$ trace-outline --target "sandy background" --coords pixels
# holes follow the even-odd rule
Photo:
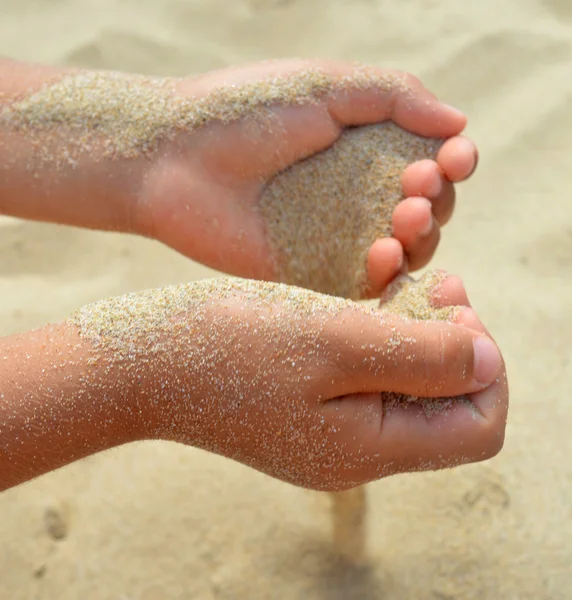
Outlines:
[[[448,472],[397,477],[371,485],[370,561],[360,570],[342,564],[330,553],[328,499],[279,483],[231,462],[187,448],[165,444],[138,444],[94,457],[0,495],[0,600],[357,599],[361,600],[572,599],[572,380],[570,363],[572,286],[572,2],[568,0],[353,0],[0,0],[0,53],[23,59],[162,74],[192,73],[254,59],[284,56],[326,56],[365,60],[413,71],[442,97],[466,110],[472,118],[468,132],[479,144],[482,158],[477,176],[461,188],[456,219],[449,225],[434,264],[463,275],[474,304],[500,343],[508,361],[512,406],[505,450],[493,461]],[[110,295],[205,276],[209,272],[152,241],[7,220],[0,221],[0,334],[8,334],[61,318],[80,305]]]

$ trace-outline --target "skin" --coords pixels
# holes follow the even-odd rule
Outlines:
[[[357,304],[329,320],[325,326],[307,316],[304,329],[290,336],[281,335],[280,326],[266,317],[268,307],[256,298],[209,302],[206,317],[195,322],[193,313],[179,316],[193,327],[211,329],[213,320],[234,334],[233,346],[255,348],[257,355],[237,352],[231,364],[221,359],[215,379],[200,366],[217,348],[200,348],[200,365],[189,364],[187,358],[196,351],[197,335],[166,340],[142,367],[125,357],[119,364],[113,350],[98,351],[96,363],[89,360],[94,354],[92,342],[81,337],[74,325],[62,323],[0,340],[0,355],[0,489],[6,489],[91,454],[140,439],[165,439],[201,447],[244,463],[271,476],[305,487],[335,492],[400,472],[437,468],[486,459],[498,453],[503,443],[508,399],[505,372],[500,354],[471,308],[464,309],[456,323],[413,322],[394,317],[381,319]],[[384,415],[380,392],[390,390],[413,395],[440,397],[469,394],[479,411],[478,416],[461,403],[450,414],[428,418],[414,405]],[[293,387],[290,361],[267,361],[294,348],[315,352],[319,344],[321,360],[302,361],[302,372]],[[438,303],[468,304],[461,281],[451,277],[441,284]],[[396,328],[406,340],[392,355],[375,351],[394,336]],[[489,345],[490,356],[476,360],[473,343],[478,339]],[[267,363],[260,386],[249,385],[253,378],[260,375],[260,361]],[[233,331],[233,313],[238,314],[242,325]],[[337,457],[342,446],[341,459],[330,465],[330,456]],[[195,390],[191,396],[180,391],[191,387]]]
[[[88,361],[94,349],[71,324],[61,323],[0,340],[0,489],[6,489],[91,454],[132,441],[159,437],[207,448],[292,483],[322,490],[340,490],[395,473],[481,460],[499,452],[503,442],[508,399],[502,358],[472,310],[463,313],[458,324],[407,322],[397,318],[380,321],[359,310],[344,318],[333,318],[325,328],[313,325],[323,361],[306,364],[307,383],[291,389],[291,370],[283,366],[272,373],[273,380],[282,384],[283,395],[272,398],[273,406],[287,421],[303,407],[305,416],[295,431],[277,431],[281,419],[265,420],[264,405],[246,388],[254,407],[242,428],[230,430],[214,408],[197,427],[190,428],[184,417],[197,399],[180,397],[172,382],[185,382],[189,374],[174,367],[173,353],[156,356],[151,368],[119,370],[113,355],[104,356],[97,365]],[[413,97],[366,92],[325,98],[318,107],[277,108],[285,129],[278,139],[269,132],[258,141],[281,152],[254,151],[243,122],[227,127],[212,125],[162,146],[154,157],[127,161],[84,157],[74,171],[30,170],[31,141],[23,136],[0,130],[0,213],[30,219],[151,236],[208,265],[239,276],[272,280],[274,275],[262,224],[252,215],[265,181],[285,166],[331,145],[345,126],[372,123],[389,118],[418,134],[449,137],[436,160],[411,164],[402,177],[405,199],[394,212],[394,237],[374,243],[367,263],[373,290],[381,290],[399,270],[421,266],[429,260],[439,238],[439,226],[449,219],[454,205],[454,182],[467,178],[476,166],[476,151],[471,141],[459,136],[467,121],[462,114],[441,104],[411,76],[402,75],[415,93]],[[179,80],[181,94],[205,95],[223,81],[240,84],[271,73],[280,76],[318,65],[333,77],[344,77],[355,67],[342,63],[307,63],[286,61],[212,73],[200,78]],[[481,413],[478,418],[460,405],[446,422],[438,417],[427,422],[414,407],[384,417],[379,393],[388,390],[423,396],[470,394]],[[0,61],[0,107],[66,74],[62,69]],[[260,339],[259,306],[236,299],[243,315],[242,342],[274,356],[282,351],[280,331]],[[341,430],[347,458],[333,469],[319,468],[300,444],[300,438],[335,453],[340,438],[331,436],[334,425]],[[411,340],[401,360],[391,360],[373,370],[368,345],[382,346],[397,331]],[[489,340],[489,358],[475,362],[473,341],[478,338]],[[469,304],[458,281],[448,292],[451,304]],[[283,442],[274,446],[262,445],[252,431],[261,429]],[[216,237],[204,232],[205,218],[220,222]],[[253,367],[245,358],[238,371],[246,381]],[[228,304],[211,306],[212,316],[228,315]],[[199,374],[196,384],[209,397],[216,396]],[[184,353],[195,342],[177,339],[176,351]],[[154,402],[158,384],[172,403]],[[214,404],[224,411],[227,400],[222,393]],[[221,365],[221,378],[236,376]],[[318,434],[314,426],[324,419],[327,426]],[[302,336],[296,343],[302,348],[309,341]],[[372,459],[364,467],[363,452]]]
[[[0,162],[5,168],[0,174],[0,213],[29,219],[50,221],[77,226],[134,233],[160,240],[191,258],[223,272],[252,279],[275,280],[276,273],[263,224],[256,210],[264,185],[273,175],[294,163],[332,145],[345,127],[369,124],[389,119],[416,134],[448,138],[435,161],[427,160],[410,165],[403,175],[404,198],[393,214],[393,237],[376,241],[371,247],[367,268],[374,298],[399,271],[419,269],[429,261],[438,244],[440,228],[452,215],[455,197],[454,183],[467,179],[476,167],[477,152],[473,142],[459,135],[467,123],[464,114],[439,102],[414,76],[391,70],[405,84],[404,91],[388,93],[372,90],[329,95],[313,106],[275,108],[282,127],[260,133],[253,140],[248,124],[242,121],[227,127],[216,123],[163,144],[153,156],[135,160],[102,159],[97,150],[81,159],[77,169],[59,171],[56,177],[49,167],[35,169],[39,177],[31,179],[29,167],[34,148],[29,137],[0,130]],[[270,77],[284,77],[316,67],[335,80],[352,74],[357,67],[348,63],[332,61],[274,61],[207,73],[201,77],[180,79],[176,84],[178,94],[200,99],[222,85],[239,85]],[[0,60],[0,107],[35,91],[72,71]],[[384,74],[390,71],[370,67],[372,71]]]

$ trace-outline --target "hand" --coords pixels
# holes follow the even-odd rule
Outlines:
[[[137,380],[138,401],[147,415],[147,436],[189,444],[232,458],[268,474],[300,486],[331,491],[345,489],[400,472],[443,468],[486,459],[497,453],[503,445],[508,399],[505,371],[500,355],[471,308],[463,310],[456,323],[407,321],[350,303],[291,288],[258,287],[240,283],[198,283],[192,293],[211,300],[201,309],[191,300],[189,312],[177,315],[175,328],[161,329],[135,324],[135,328],[145,332],[131,347],[142,348],[140,355],[131,352],[132,365],[123,375]],[[424,397],[447,397],[468,395],[474,406],[461,401],[428,419],[418,403],[410,402],[397,407],[384,406],[384,391]],[[443,282],[434,300],[443,304],[468,304],[461,282],[454,277]],[[188,298],[178,292],[165,296],[149,315],[175,304],[168,297]],[[474,343],[477,339],[484,343],[485,353],[476,356]]]
[[[463,114],[438,102],[414,77],[400,72],[327,61],[278,61],[215,72],[196,78],[153,81],[136,76],[76,71],[0,60],[0,162],[4,167],[0,181],[0,213],[27,219],[42,220],[82,227],[131,232],[153,237],[206,265],[245,278],[277,280],[276,262],[260,212],[260,200],[269,181],[284,169],[331,146],[346,127],[376,123],[389,119],[411,132],[446,139],[435,160],[423,160],[407,167],[402,176],[403,198],[393,213],[393,237],[377,240],[365,254],[370,295],[374,298],[398,272],[421,267],[431,258],[439,239],[439,228],[450,218],[454,203],[454,183],[469,177],[476,165],[476,147],[459,134],[467,122]],[[252,99],[243,89],[254,82],[271,81],[274,91],[287,89],[297,77],[318,73],[321,83],[296,106],[273,103],[271,127],[240,117],[223,124],[209,109],[213,104],[235,115]],[[187,123],[184,111],[200,102],[208,124]],[[308,204],[308,219],[315,218],[312,203]],[[184,106],[182,120],[178,119],[181,102]]]
[[[345,127],[374,123],[391,119],[404,128],[421,135],[448,138],[435,160],[426,160],[410,165],[403,174],[403,200],[393,212],[393,237],[375,241],[369,254],[367,269],[370,279],[370,296],[375,297],[400,270],[421,268],[429,261],[438,244],[440,227],[448,221],[453,211],[455,195],[454,183],[466,179],[476,168],[477,154],[473,143],[460,135],[467,119],[459,112],[440,103],[413,76],[393,71],[369,68],[369,72],[379,77],[393,76],[400,85],[391,91],[357,88],[349,92],[332,93],[315,103],[294,107],[275,107],[277,121],[267,130],[257,127],[255,136],[250,124],[243,120],[230,125],[212,124],[179,138],[176,143],[165,145],[147,175],[136,213],[137,230],[162,241],[194,259],[221,271],[247,278],[275,280],[277,275],[258,206],[265,184],[281,170],[332,145]],[[275,78],[283,80],[310,69],[319,69],[333,81],[354,75],[357,67],[347,63],[316,61],[278,61],[214,72],[198,78],[181,81],[175,87],[182,96],[204,99],[222,86],[243,86],[262,79]]]
[[[3,431],[4,452],[0,454],[0,491],[86,456],[124,443],[151,438],[177,441],[215,452],[297,485],[322,490],[342,490],[399,472],[441,468],[490,458],[502,448],[508,403],[506,376],[501,357],[473,311],[466,307],[456,323],[408,321],[361,305],[296,288],[223,278],[105,300],[83,309],[66,322],[0,340],[0,422],[7,424]],[[386,392],[437,398],[469,394],[473,407],[461,401],[429,419],[416,401],[386,406]],[[434,296],[434,303],[469,305],[460,280],[448,278]],[[484,353],[475,355],[475,340],[486,347]]]

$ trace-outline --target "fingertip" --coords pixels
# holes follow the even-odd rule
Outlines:
[[[484,327],[481,321],[474,310],[467,304],[467,308],[464,308],[458,315],[456,320],[457,324],[459,324],[479,332],[484,332]]]
[[[461,278],[455,275],[447,273],[443,273],[442,278],[434,288],[432,298],[434,305],[438,307],[453,306],[459,306],[470,307],[471,305],[465,289],[464,283]],[[457,315],[457,322],[460,322],[461,316]],[[473,313],[473,311],[466,311]]]
[[[474,354],[474,378],[482,386],[489,386],[498,376],[502,366],[502,358],[499,350],[496,344],[486,335],[481,335],[474,338],[473,342]]]
[[[402,177],[402,186],[403,194],[406,198],[419,196],[431,199],[438,197],[442,190],[443,184],[443,177],[441,173],[440,168],[436,161],[429,159],[424,159],[411,164],[405,170]]]
[[[459,135],[465,127],[466,119],[452,113],[440,103],[431,99],[420,93],[412,103],[405,96],[402,102],[396,100],[391,117],[401,127],[422,136],[444,139]]]
[[[508,387],[506,379],[506,373],[502,372],[497,377],[495,381],[484,389],[471,394],[469,398],[481,415],[488,426],[485,432],[494,438],[498,433],[502,434],[501,444],[498,449],[502,448],[502,442],[504,438],[504,432],[508,412],[509,400]]]
[[[455,183],[465,180],[472,175],[476,168],[478,157],[477,149],[474,143],[466,137],[461,136],[457,136],[446,141],[441,148],[437,156],[437,163],[451,182]]]
[[[369,282],[369,287],[367,293],[368,298],[373,298],[378,297],[391,280],[406,268],[405,255],[402,245],[397,239],[390,237],[376,240],[372,245],[368,254],[367,265],[367,271]]]
[[[420,237],[426,236],[431,232],[433,220],[432,217],[432,204],[426,197],[410,197],[400,202],[394,210],[392,218],[392,223],[394,235],[405,248],[411,245]]]
[[[441,103],[441,105],[446,112],[452,124],[454,123],[457,128],[459,133],[467,126],[468,119],[465,113],[453,106],[445,103]]]
[[[393,220],[393,235],[402,245],[407,256],[410,269],[414,271],[426,265],[434,254],[440,239],[440,227],[433,215],[431,202],[425,198],[418,197],[406,199],[399,204],[394,211]]]

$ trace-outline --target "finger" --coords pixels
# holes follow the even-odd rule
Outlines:
[[[451,306],[462,306],[470,308],[471,306],[465,287],[461,278],[447,273],[446,277],[436,284],[431,297],[432,303],[436,308]],[[486,333],[479,320],[474,330],[481,332]]]
[[[433,468],[441,468],[488,459],[497,454],[503,447],[509,403],[509,393],[504,362],[502,362],[498,375],[489,387],[467,396],[470,402],[457,401],[441,414],[435,414],[429,420],[423,415],[421,406],[402,405],[393,413],[390,409],[384,417],[381,442],[388,450],[399,471],[417,470],[422,464]],[[472,309],[467,308],[458,316],[457,323],[489,335],[481,321]],[[443,298],[450,294],[458,301],[464,290],[458,278],[450,277],[442,283]],[[407,446],[401,442],[406,438],[410,442]]]
[[[448,397],[476,392],[491,384],[498,375],[503,361],[497,347],[487,336],[471,330],[467,327],[449,323],[405,320],[389,314],[359,306],[345,311],[333,318],[323,327],[330,363],[336,367],[327,390],[327,397],[331,398],[358,393],[391,391],[409,395],[427,397]]]
[[[446,177],[443,171],[435,161],[427,159],[410,164],[404,172],[402,180],[403,194],[405,198],[412,197],[425,197],[431,202],[433,214],[440,226],[447,223],[453,214],[455,199],[455,187]]]
[[[451,400],[439,406],[417,401],[398,401],[394,395],[382,394],[364,394],[347,396],[322,405],[321,411],[327,427],[336,432],[336,445],[344,449],[345,462],[337,467],[337,488],[341,489],[365,483],[398,473],[443,469],[463,464],[481,461],[495,456],[503,447],[506,424],[506,410],[508,406],[508,391],[502,383],[494,383],[485,389],[470,396],[473,403]],[[487,407],[494,407],[496,412],[493,416]]]
[[[405,257],[403,248],[400,242],[393,238],[385,238],[376,240],[370,249],[367,262],[368,284],[366,291],[366,298],[378,298],[381,292],[404,268]]]
[[[495,383],[470,397],[474,405],[478,401],[478,410],[467,401],[452,400],[429,418],[427,416],[428,406],[411,402],[391,405],[391,401],[386,402],[379,442],[380,453],[393,464],[396,472],[446,468],[487,459],[497,454],[503,446],[506,420],[501,414],[489,419],[482,413],[481,406],[506,406],[507,394],[500,384]]]
[[[407,257],[409,271],[414,271],[426,265],[432,257],[438,245],[440,238],[440,231],[439,226],[432,213],[431,204],[426,198],[417,197],[404,200],[395,208],[393,215],[393,235],[402,245]]]
[[[351,64],[337,63],[330,66],[329,71],[332,75],[345,78],[355,78],[356,84],[348,84],[346,92],[333,95],[329,103],[330,112],[341,125],[353,126],[379,122],[389,119],[410,132],[423,136],[448,138],[459,134],[465,127],[467,120],[463,113],[454,108],[439,102],[433,94],[413,75],[396,70],[380,69],[375,67],[359,68]]]
[[[478,152],[473,142],[465,137],[458,136],[446,141],[441,148],[437,156],[437,163],[442,169],[448,179],[452,182],[458,182],[466,179],[475,171],[478,161]]]
[[[490,333],[472,308],[462,281],[458,276],[449,275],[439,283],[433,296],[433,302],[437,307],[454,305],[468,307],[457,315],[455,322],[476,331],[484,334],[493,339]],[[508,409],[508,386],[505,365],[503,359],[499,376],[493,383],[498,394],[494,390],[490,393],[478,392],[469,397],[485,419],[501,423],[504,427]]]

